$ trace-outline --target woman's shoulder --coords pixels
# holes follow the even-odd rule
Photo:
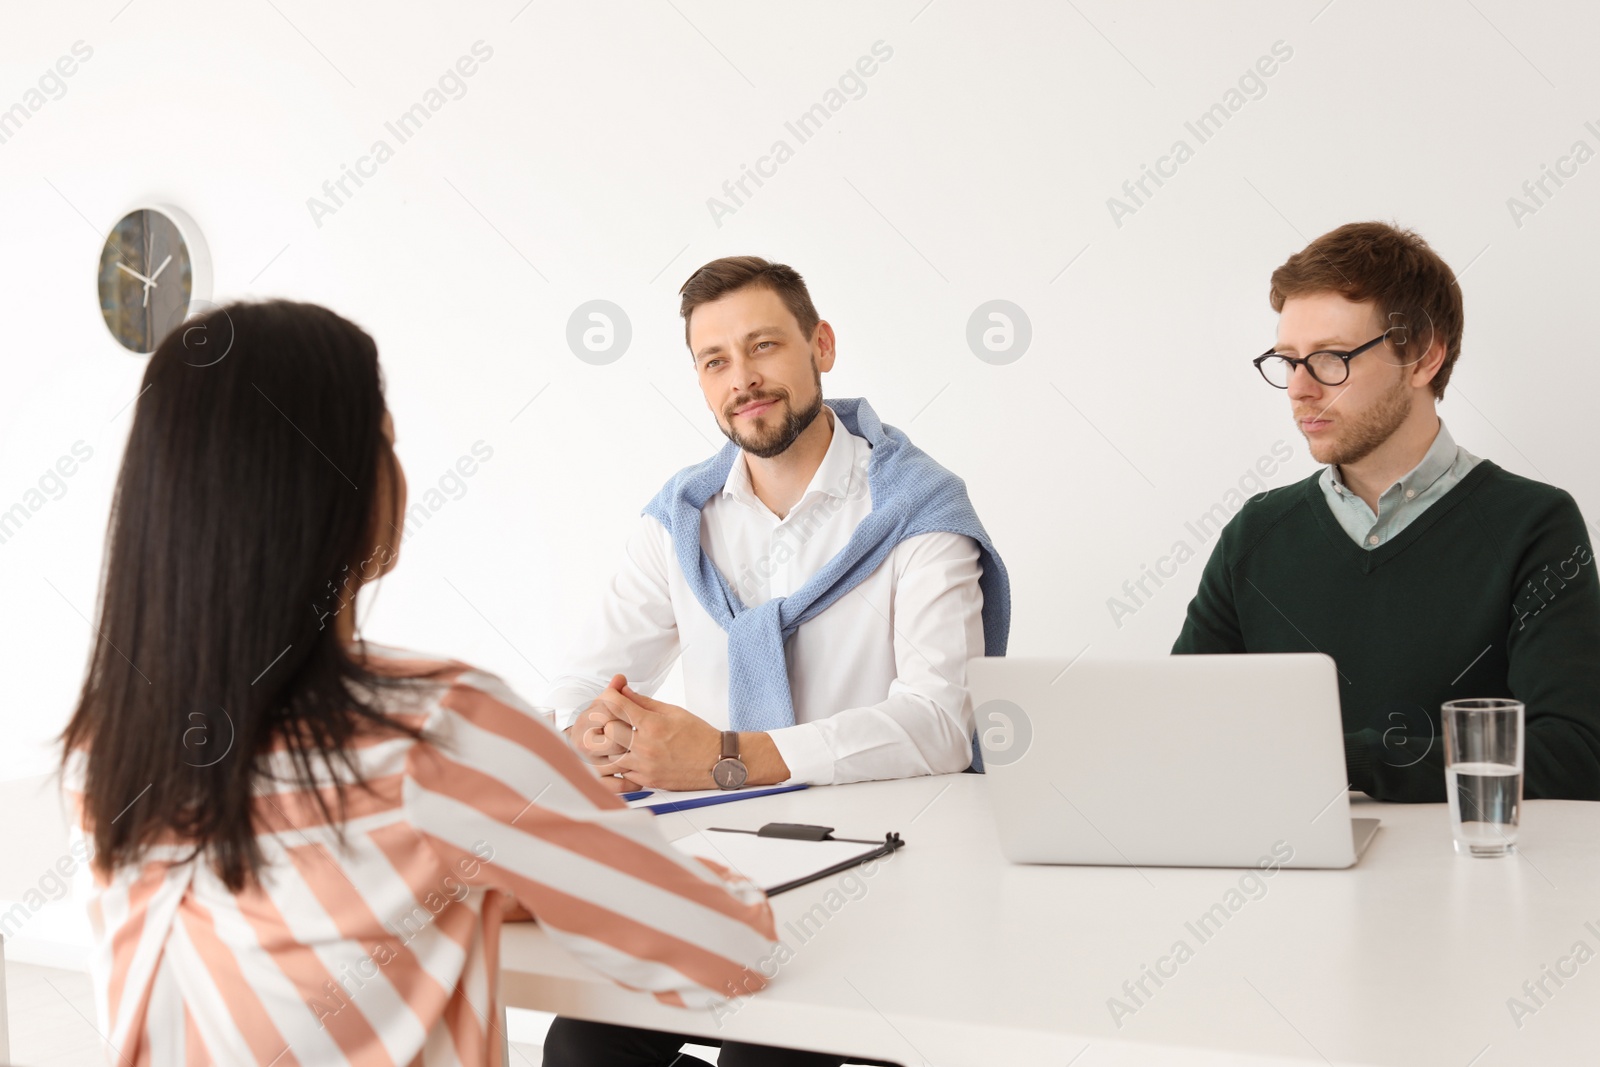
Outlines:
[[[403,687],[413,690],[416,697],[435,709],[440,708],[440,699],[452,689],[465,688],[478,691],[500,703],[532,717],[539,717],[536,709],[519,695],[498,675],[457,658],[364,641],[362,665],[379,677],[412,685]]]
[[[366,669],[379,676],[398,679],[437,680],[448,683],[461,673],[472,671],[471,665],[452,657],[363,640],[358,644],[358,660]]]

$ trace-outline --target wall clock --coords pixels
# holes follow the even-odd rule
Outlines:
[[[152,353],[165,335],[187,318],[192,307],[210,296],[211,264],[202,236],[192,220],[178,209],[166,206],[137,208],[124,216],[107,236],[100,257],[97,281],[101,312],[111,335],[127,350],[141,354]]]

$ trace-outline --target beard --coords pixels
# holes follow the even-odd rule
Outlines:
[[[719,420],[719,425],[725,436],[747,453],[765,459],[776,457],[788,449],[821,413],[823,402],[820,386],[820,372],[816,373],[816,394],[811,404],[800,410],[795,409],[789,390],[756,391],[736,397],[724,409],[725,423]],[[767,424],[772,415],[763,416],[750,431],[735,429],[733,412],[751,402],[773,400],[775,408],[782,406],[782,419],[773,419],[771,426]]]
[[[1344,420],[1343,432],[1335,439],[1318,443],[1307,440],[1313,459],[1324,465],[1341,466],[1358,462],[1368,456],[1392,436],[1411,413],[1413,402],[1412,394],[1402,374],[1397,377],[1393,388],[1384,394],[1369,408],[1357,416]]]

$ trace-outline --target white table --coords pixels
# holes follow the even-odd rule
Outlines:
[[[1489,860],[1454,855],[1445,805],[1389,805],[1353,798],[1354,813],[1384,822],[1360,863],[1347,871],[1278,871],[1203,941],[1187,925],[1239,887],[1242,870],[1016,866],[1005,863],[995,843],[984,777],[959,775],[813,789],[661,817],[670,838],[707,826],[755,827],[770,820],[823,823],[852,838],[899,831],[907,843],[849,898],[837,892],[841,876],[773,898],[779,933],[794,951],[768,989],[719,1013],[673,1009],[596,976],[526,923],[508,925],[503,942],[503,994],[506,1004],[618,1023],[941,1067],[1020,1065],[1384,1064],[1400,1067],[1594,1064],[1600,1054],[1600,804],[1533,800],[1524,807],[1520,857]],[[1193,955],[1160,964],[1171,976],[1119,1021],[1107,1004],[1111,997],[1135,1006],[1122,987],[1167,956],[1180,939]],[[1522,988],[1542,978],[1550,995],[1537,1004]],[[1581,941],[1595,957],[1562,963]],[[1514,1021],[1508,998],[1537,1009]],[[1566,969],[1560,988],[1543,970]],[[798,923],[820,905],[808,934]]]

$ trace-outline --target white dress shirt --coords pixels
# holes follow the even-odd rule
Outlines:
[[[785,646],[796,725],[769,731],[793,783],[827,784],[953,772],[969,766],[974,719],[966,684],[966,662],[985,653],[978,546],[969,536],[938,532],[907,538],[860,584],[794,633]],[[625,562],[610,583],[597,612],[579,625],[564,673],[547,699],[566,728],[616,673],[624,673],[636,690],[651,696],[681,655],[687,709],[719,729],[729,729],[727,635],[701,606],[682,574],[668,531],[654,518],[642,516],[627,545]],[[833,431],[827,452],[800,501],[781,520],[754,495],[744,454],[737,456],[722,491],[707,501],[701,512],[701,546],[749,608],[795,591],[842,549],[872,507],[865,474],[872,447],[824,409]]]

